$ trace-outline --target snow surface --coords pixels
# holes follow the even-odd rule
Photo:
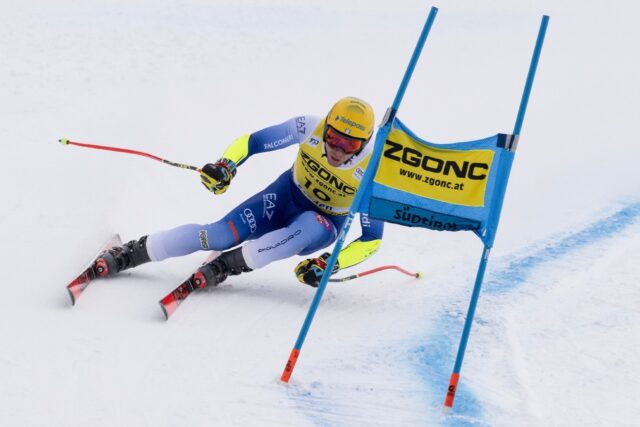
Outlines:
[[[3,0],[0,18],[0,138],[2,149],[0,222],[3,308],[0,312],[0,426],[112,426],[310,425],[638,426],[640,382],[640,264],[640,221],[638,124],[639,77],[637,2],[464,0],[429,3],[413,0],[393,3],[364,1],[134,0],[91,1]],[[196,174],[137,157],[58,145],[58,137],[148,151],[175,161],[200,165],[217,158],[232,138],[302,113],[323,114],[337,98],[350,94],[370,100],[380,117],[392,100],[430,6],[441,8],[399,114],[418,135],[443,143],[511,131],[542,14],[551,19],[493,252],[464,364],[454,411],[444,416],[442,406],[482,245],[470,234],[448,234],[388,226],[380,254],[353,270],[391,263],[426,273],[422,282],[387,272],[328,288],[288,386],[278,381],[314,293],[297,283],[292,273],[296,258],[227,281],[219,288],[192,296],[166,323],[156,302],[198,265],[204,254],[147,265],[107,282],[95,282],[72,309],[64,287],[111,232],[118,231],[126,240],[183,223],[214,221],[291,165],[295,148],[252,158],[243,165],[229,192],[216,198],[203,190]]]

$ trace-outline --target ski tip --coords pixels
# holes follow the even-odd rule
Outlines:
[[[68,145],[69,143],[69,139],[65,138],[62,138],[57,141],[63,145]]]
[[[169,318],[173,313],[177,307],[177,304],[166,304],[162,302],[164,301],[159,301],[159,304],[161,308],[164,315],[166,321],[170,319]]]
[[[169,316],[162,302],[159,302],[159,304],[162,310],[165,320],[166,321],[168,320]]]
[[[417,272],[415,275],[416,278],[418,279],[422,279],[424,278],[424,274],[421,272]]]
[[[71,305],[74,306],[76,301],[76,295],[75,295],[73,290],[71,287],[67,287],[67,290],[69,294],[71,301]],[[79,294],[78,295],[79,297]]]

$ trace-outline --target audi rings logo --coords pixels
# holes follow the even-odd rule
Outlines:
[[[244,209],[243,213],[246,219],[250,229],[250,232],[253,233],[257,230],[257,225],[255,217],[251,209],[247,208],[245,209]]]

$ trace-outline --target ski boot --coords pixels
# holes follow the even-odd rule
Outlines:
[[[144,236],[137,240],[133,240],[120,247],[114,247],[101,254],[95,261],[94,268],[97,276],[102,277],[110,277],[121,271],[137,266],[150,261],[146,246],[146,241],[148,236]]]
[[[191,282],[194,289],[201,289],[208,286],[213,287],[221,283],[230,275],[238,275],[244,272],[249,272],[253,270],[247,266],[242,253],[242,247],[238,247],[230,251],[222,253],[219,257],[199,268],[192,277]]]

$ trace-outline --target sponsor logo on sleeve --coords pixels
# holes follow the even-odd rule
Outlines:
[[[277,193],[268,193],[263,195],[263,213],[262,218],[267,217],[269,221],[272,219],[276,205]]]
[[[200,245],[202,249],[209,249],[208,236],[207,230],[200,230],[199,233],[199,237]]]
[[[248,225],[250,229],[250,232],[253,233],[257,230],[257,223],[254,215],[251,209],[247,208],[245,208],[243,212],[240,216],[242,221]]]
[[[272,150],[289,143],[293,140],[294,136],[290,134],[285,137],[277,140],[275,141],[264,143],[263,145],[265,150]]]
[[[296,118],[296,125],[298,133],[302,135],[306,134],[306,118],[303,116],[301,116]]]

